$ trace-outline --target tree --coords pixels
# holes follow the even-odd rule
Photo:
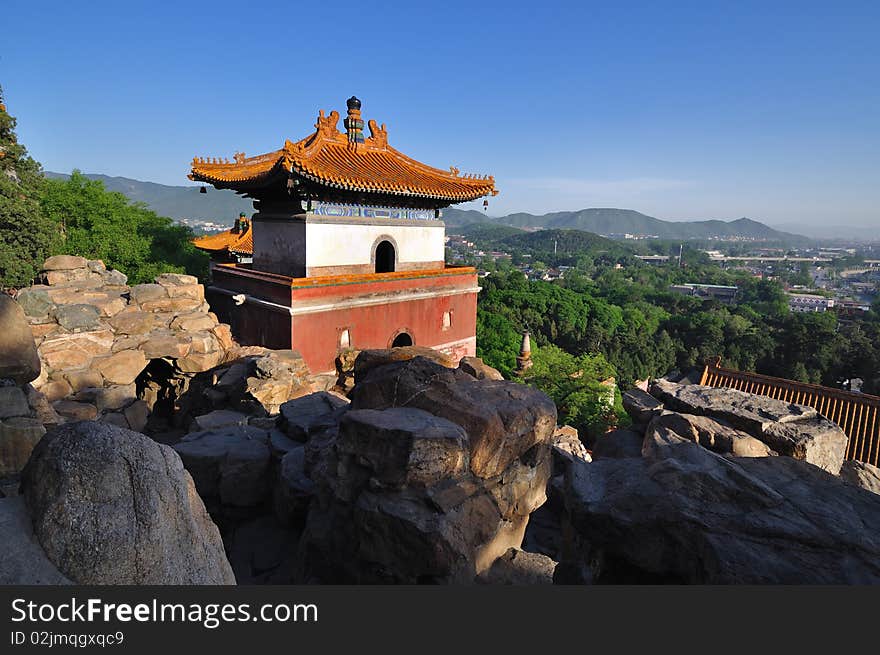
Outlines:
[[[548,395],[557,406],[559,423],[573,426],[579,431],[581,438],[589,443],[596,437],[617,425],[625,416],[614,382],[615,370],[601,354],[584,354],[576,357],[553,345],[532,349],[532,367],[527,370],[522,379],[526,383],[539,389]]]
[[[20,287],[30,284],[57,239],[57,224],[42,213],[39,200],[44,184],[40,164],[29,156],[25,147],[17,141],[15,130],[16,120],[7,113],[0,89],[0,287]]]
[[[90,180],[75,170],[68,180],[46,180],[42,203],[44,213],[62,226],[63,237],[56,247],[58,253],[73,254],[104,261],[107,266],[118,269],[127,274],[131,283],[149,282],[157,275],[164,272],[188,273],[206,279],[208,257],[194,247],[190,241],[193,235],[189,228],[176,224],[169,218],[159,216],[141,203],[133,203],[120,193],[108,192],[100,181]]]

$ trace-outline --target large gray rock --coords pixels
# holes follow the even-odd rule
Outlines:
[[[527,585],[553,584],[554,573],[557,563],[548,556],[537,553],[531,553],[515,548],[511,548],[494,562],[488,570],[478,577],[478,581],[486,584],[522,586]]]
[[[650,438],[655,431],[665,428],[716,453],[744,457],[762,457],[776,455],[765,443],[742,431],[708,417],[670,412],[657,416],[648,424],[646,432],[646,443],[651,444]]]
[[[315,485],[305,472],[305,448],[301,445],[285,454],[280,463],[277,479],[273,488],[273,503],[276,517],[283,525],[300,523],[305,519],[309,504],[315,493]]]
[[[19,416],[26,416],[30,413],[30,409],[25,392],[20,388],[16,386],[0,386],[0,419]]]
[[[24,312],[21,306],[5,294],[0,294],[0,379],[7,378],[14,380],[18,384],[26,384],[39,376],[41,369],[41,365],[31,330]]]
[[[80,584],[235,584],[217,528],[208,515],[188,473],[173,450],[138,433],[102,423],[81,422],[62,425],[39,443],[22,475],[22,488],[37,538],[51,561],[69,578]]]
[[[725,388],[716,388],[694,384],[682,385],[658,379],[651,387],[651,393],[664,402],[665,408],[683,413],[711,417],[744,431],[763,442],[775,452],[812,463],[834,474],[839,472],[844,459],[848,438],[839,426],[818,415],[815,409],[770,398]]]
[[[33,449],[45,433],[45,429],[39,419],[27,417],[13,417],[0,420],[0,477],[18,474],[25,466]]]
[[[484,363],[482,358],[466,356],[460,360],[458,368],[475,378],[481,380],[485,379],[490,380],[504,380],[503,375],[496,369]]]
[[[419,356],[374,366],[363,376],[353,390],[352,409],[340,409],[341,423],[312,431],[304,447],[303,470],[316,485],[299,550],[297,581],[335,583],[470,583],[509,549],[521,546],[530,514],[546,500],[546,491],[552,468],[549,442],[555,426],[555,408],[544,395],[515,383],[477,380],[463,372]]]
[[[234,507],[248,507],[266,502],[269,489],[269,474],[270,455],[267,431],[248,426],[230,425],[213,430],[189,434],[173,447],[180,456],[186,468],[192,476],[199,494],[205,499],[218,498],[221,504]]]
[[[340,454],[353,458],[359,465],[367,468],[372,481],[379,485],[392,488],[429,486],[445,478],[455,478],[465,473],[468,467],[468,437],[459,426],[422,410],[409,408],[393,408],[382,411],[365,409],[347,412],[341,420],[337,448]]]
[[[4,545],[0,552],[0,585],[65,585],[72,584],[48,558],[34,536],[30,518],[21,495],[8,498],[0,498],[0,539]]]
[[[663,405],[661,402],[646,392],[638,388],[633,388],[622,393],[622,400],[623,408],[634,422],[642,424],[647,424],[662,411]]]
[[[869,464],[854,460],[846,460],[843,465],[840,472],[841,479],[848,483],[876,494],[880,495],[880,468]]]
[[[592,457],[597,458],[614,458],[641,457],[642,452],[643,436],[640,432],[626,429],[618,429],[599,436],[592,449]]]
[[[549,442],[556,426],[556,407],[546,395],[526,385],[504,381],[479,381],[459,370],[449,369],[418,355],[412,359],[375,367],[359,380],[351,393],[352,409],[371,408],[411,407],[421,409],[457,424],[463,428],[469,437],[471,470],[479,477],[490,478],[498,475],[513,461],[536,444]]]
[[[596,574],[596,582],[658,582],[704,584],[767,583],[851,584],[880,583],[880,502],[872,495],[848,485],[813,465],[787,457],[724,458],[663,428],[645,438],[652,441],[643,458],[598,459],[591,464],[572,463],[566,472],[565,495],[567,518],[581,557]]]
[[[100,327],[100,315],[99,311],[95,306],[88,304],[69,304],[56,306],[53,311],[53,317],[62,327],[71,332],[78,332],[94,330]]]
[[[16,293],[15,298],[27,316],[34,320],[43,322],[47,320],[55,305],[55,304],[50,298],[47,292],[48,287],[43,287],[35,286],[22,289]]]
[[[349,405],[349,401],[331,393],[322,391],[284,402],[280,408],[279,427],[291,438],[297,441],[306,442],[314,432],[322,430],[338,422],[339,418],[339,411]]]

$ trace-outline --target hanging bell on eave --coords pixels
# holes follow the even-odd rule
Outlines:
[[[207,193],[207,187],[203,186],[202,185],[199,189],[199,192],[205,194],[203,193]]]
[[[483,208],[486,212],[489,205],[489,203],[488,199],[484,199],[483,204]]]

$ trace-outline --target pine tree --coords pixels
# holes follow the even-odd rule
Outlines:
[[[40,195],[44,181],[40,164],[29,156],[25,147],[18,142],[15,131],[16,121],[6,110],[0,88],[0,287],[8,288],[28,285],[38,272],[41,264],[50,253],[53,244],[58,234],[58,225],[43,215],[40,206]]]

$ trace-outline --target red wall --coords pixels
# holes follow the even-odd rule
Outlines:
[[[334,370],[340,334],[346,327],[350,331],[351,347],[357,349],[388,348],[396,335],[401,331],[409,333],[415,345],[431,347],[475,337],[477,293],[465,294],[327,311],[293,317],[292,337],[293,347],[301,352],[311,371],[316,373]],[[452,325],[447,330],[442,330],[442,318],[445,311],[452,311]]]

